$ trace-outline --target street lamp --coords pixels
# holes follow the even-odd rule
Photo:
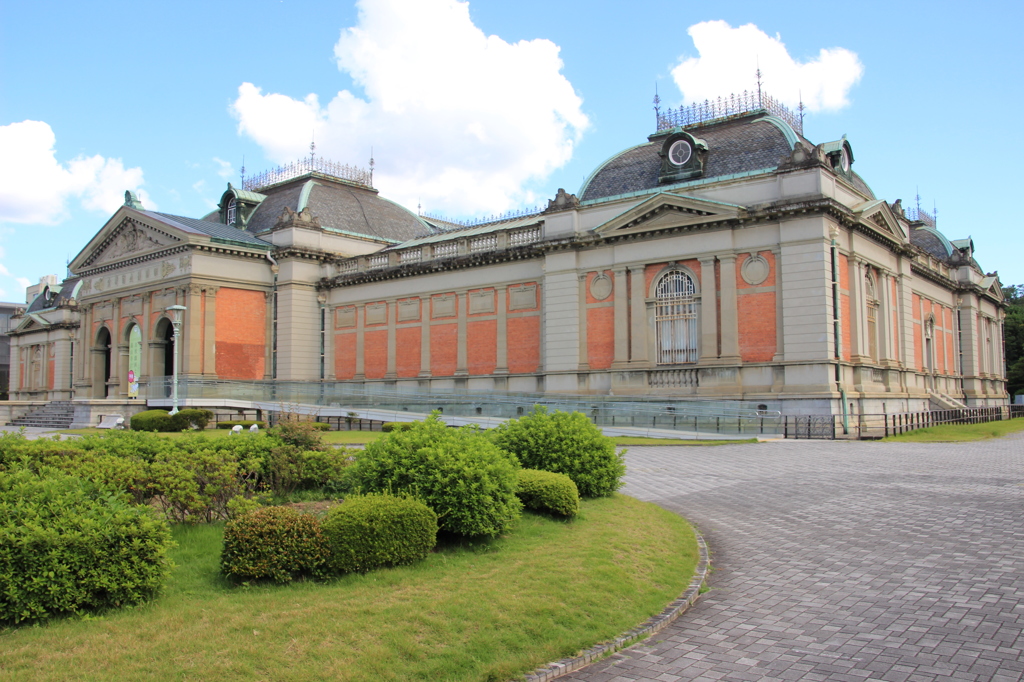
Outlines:
[[[187,307],[180,305],[175,305],[167,308],[166,311],[172,314],[171,320],[173,327],[173,333],[172,340],[173,344],[172,405],[171,415],[178,414],[178,381],[179,345],[178,340],[180,336],[180,329],[182,322],[182,316]]]

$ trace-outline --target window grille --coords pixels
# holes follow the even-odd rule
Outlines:
[[[659,283],[656,290],[656,323],[658,350],[658,364],[666,364],[696,363],[698,359],[698,317],[694,281],[685,273],[677,271],[668,273]]]
[[[369,256],[368,261],[368,267],[372,269],[386,267],[389,262],[389,254],[378,254]]]
[[[540,240],[541,235],[541,231],[539,227],[534,227],[527,229],[521,230],[510,233],[509,238],[509,245],[513,247],[532,243]]]
[[[417,248],[418,249],[410,249],[399,253],[399,261],[402,263],[407,263],[418,262],[421,260],[422,250]]]
[[[455,256],[458,252],[458,246],[457,242],[445,242],[434,246],[434,257],[438,258]]]
[[[474,238],[470,242],[470,252],[477,252],[496,249],[497,245],[497,235],[492,234]]]

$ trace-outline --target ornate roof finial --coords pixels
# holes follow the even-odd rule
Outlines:
[[[373,153],[373,148],[371,145],[371,154],[369,162],[370,180],[370,187],[373,187],[373,175],[375,164]]]
[[[660,112],[660,98],[658,94],[657,85],[657,81],[655,84],[655,95],[653,100],[654,108],[656,115],[656,128],[659,128],[660,124],[661,117]]]
[[[245,165],[244,156],[243,154],[242,164],[240,170],[241,185],[242,189],[246,189],[245,184]]]
[[[417,214],[421,216],[422,216],[422,205],[421,201],[418,201],[417,210]]]
[[[757,81],[758,106],[762,106],[762,78],[763,74],[759,67],[759,56],[757,59],[757,66],[755,74]]]
[[[802,91],[798,91],[798,95],[799,99],[798,110],[799,117],[801,130],[801,135],[803,130],[804,112],[806,108],[802,100]]]
[[[311,157],[311,166],[315,160],[315,130],[311,135],[311,142],[310,147]]]

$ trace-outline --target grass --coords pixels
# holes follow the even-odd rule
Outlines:
[[[151,604],[104,615],[0,631],[0,677],[6,680],[309,680],[504,680],[618,635],[655,614],[684,590],[694,572],[698,552],[691,528],[681,518],[650,504],[619,495],[583,502],[580,518],[570,523],[527,512],[510,535],[495,540],[444,545],[417,565],[343,577],[328,583],[299,583],[283,586],[231,587],[218,573],[220,526],[175,527],[175,568],[164,594]]]
[[[1022,431],[1024,431],[1024,417],[1015,419],[974,424],[952,424],[940,425],[916,430],[882,439],[886,442],[967,442],[991,439]]]
[[[756,438],[737,440],[703,440],[660,438],[621,436],[611,437],[617,446],[668,445],[707,446],[740,444],[757,442]],[[383,434],[378,431],[330,431],[322,433],[324,444],[367,444],[379,438]],[[61,434],[84,435],[105,433],[106,430],[91,428],[61,430]],[[217,437],[227,436],[231,431],[224,429],[205,429],[204,434]],[[181,432],[160,433],[162,437],[174,438],[181,438]]]

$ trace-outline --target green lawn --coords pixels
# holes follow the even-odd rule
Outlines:
[[[300,583],[284,586],[231,587],[218,573],[221,526],[176,527],[175,568],[165,594],[149,605],[94,617],[0,631],[0,677],[6,680],[352,680],[504,680],[611,638],[643,622],[685,591],[699,556],[692,530],[681,518],[655,506],[621,495],[583,502],[580,518],[569,523],[527,512],[510,535],[488,542],[444,545],[420,564],[341,578],[328,583]]]
[[[976,424],[960,425],[952,424],[935,426],[916,430],[904,434],[888,437],[882,440],[889,442],[965,442],[976,441],[999,437],[1024,430],[1024,417],[1014,419]]]

